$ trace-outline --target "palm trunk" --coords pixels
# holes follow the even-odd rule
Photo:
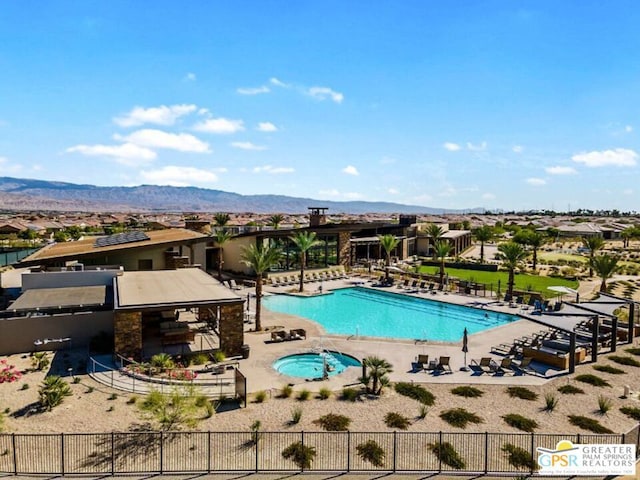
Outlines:
[[[606,279],[603,278],[601,283],[600,290],[601,293],[606,293],[607,291],[606,283]]]
[[[304,286],[304,269],[306,261],[306,256],[305,254],[301,252],[301,266],[300,271],[299,292],[303,292]]]
[[[593,270],[591,264],[592,266],[593,258],[593,252],[590,253],[589,262],[589,277],[592,277],[593,275]]]
[[[385,278],[388,283],[389,280],[390,271],[389,273],[390,262],[390,255],[391,254],[387,253],[385,265],[386,265]]]
[[[444,257],[441,261],[439,274],[440,278],[440,285],[443,286],[444,286],[445,267],[444,266]]]
[[[533,251],[533,268],[534,272],[536,270],[537,260],[537,248],[534,248]]]
[[[258,274],[256,280],[256,285],[255,289],[256,293],[256,302],[255,323],[255,327],[256,331],[262,331],[261,322],[261,308],[262,286],[262,274]]]
[[[513,297],[513,289],[515,276],[513,267],[509,269],[508,284],[508,292],[509,297]]]
[[[484,242],[481,242],[481,246],[480,259],[481,263],[484,263]]]
[[[222,269],[223,261],[222,248],[219,248],[218,259],[218,278],[221,283],[222,281]]]

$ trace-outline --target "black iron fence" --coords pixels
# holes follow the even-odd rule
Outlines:
[[[554,449],[560,440],[568,440],[575,443],[640,444],[639,425],[627,433],[606,435],[570,434],[530,434],[441,432],[153,432],[62,434],[0,434],[0,474],[94,474],[222,472],[296,472],[303,469],[298,464],[283,456],[283,450],[295,443],[312,448],[315,453],[307,471],[364,472],[455,472],[461,474],[528,474],[536,470],[536,447]],[[381,463],[376,466],[362,454],[362,445],[373,440],[382,450]],[[514,447],[525,451],[517,463],[507,450]],[[452,451],[457,452],[458,461],[452,462]]]

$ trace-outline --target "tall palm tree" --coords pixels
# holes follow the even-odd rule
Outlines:
[[[484,263],[484,248],[485,242],[489,241],[493,238],[494,234],[493,228],[488,225],[484,225],[475,230],[475,234],[476,240],[480,242],[481,246],[480,255],[480,259],[481,263]]]
[[[217,230],[214,237],[215,241],[218,246],[218,278],[221,283],[222,281],[222,271],[224,262],[223,257],[223,247],[226,242],[232,237],[232,234],[223,228],[224,229]]]
[[[273,229],[277,230],[284,219],[284,216],[281,214],[275,214],[271,216],[270,216],[268,220],[268,225],[273,227]]]
[[[591,265],[594,258],[598,250],[601,250],[604,246],[604,241],[602,237],[596,236],[589,236],[587,237],[582,237],[582,242],[585,248],[589,249],[589,276],[592,277],[593,275],[593,268]]]
[[[513,289],[515,281],[515,270],[527,256],[527,253],[523,247],[523,246],[515,242],[508,242],[498,245],[499,256],[503,263],[503,266],[507,268],[509,273],[508,278],[508,288],[507,293],[511,298],[513,295]]]
[[[439,259],[440,263],[439,276],[439,281],[441,286],[445,285],[444,284],[445,272],[445,259],[450,255],[452,248],[450,244],[446,241],[438,241],[435,245],[434,252],[435,250],[435,257]]]
[[[386,256],[385,264],[387,268],[386,267],[385,279],[388,283],[389,277],[389,272],[391,252],[396,248],[400,241],[397,237],[391,234],[386,234],[384,235],[378,235],[380,245],[385,252]]]
[[[230,215],[227,213],[219,212],[214,215],[214,221],[216,226],[219,227],[225,227],[228,223],[230,220]]]
[[[625,228],[620,234],[623,240],[623,248],[628,248],[629,244],[629,240],[634,237],[636,228],[632,226]]]
[[[393,371],[392,365],[384,359],[374,356],[363,358],[363,366],[366,367],[367,375],[361,379],[367,386],[367,390],[374,395],[379,395],[381,392],[384,385],[388,384],[388,379],[387,374],[392,373]],[[369,382],[371,382],[371,389],[368,388]]]
[[[618,263],[618,258],[614,256],[606,254],[594,255],[590,261],[590,266],[602,280],[600,288],[600,292],[607,292],[606,282],[618,269],[617,261]]]
[[[435,253],[435,244],[440,240],[444,233],[444,229],[437,224],[431,223],[426,227],[425,231],[430,238],[431,236],[431,240],[433,248],[432,252],[434,260],[436,258]]]
[[[256,274],[256,284],[255,288],[256,300],[256,310],[255,315],[256,331],[262,330],[261,323],[261,301],[263,281],[263,274],[279,261],[280,251],[274,248],[253,244],[243,249],[242,256],[242,262],[253,269]]]
[[[304,286],[304,271],[306,264],[306,255],[308,250],[321,243],[319,239],[316,238],[316,233],[307,231],[297,232],[297,233],[289,238],[297,247],[300,253],[300,269],[299,292],[303,292]]]
[[[527,244],[531,247],[533,255],[532,262],[533,270],[536,271],[537,261],[537,253],[540,247],[541,247],[547,242],[547,237],[539,232],[535,231],[531,231],[527,237]]]

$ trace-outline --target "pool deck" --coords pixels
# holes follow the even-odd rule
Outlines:
[[[284,327],[282,329],[303,328],[307,331],[307,339],[270,343],[270,332],[245,332],[245,341],[250,347],[250,358],[240,361],[240,369],[247,377],[249,390],[253,392],[264,390],[274,393],[286,384],[292,384],[296,390],[305,388],[314,392],[325,386],[335,391],[349,385],[358,384],[358,378],[362,373],[361,368],[351,367],[341,374],[324,381],[310,381],[280,374],[272,368],[272,363],[283,355],[308,352],[318,347],[345,353],[361,359],[368,356],[379,356],[392,364],[394,369],[390,376],[392,382],[403,381],[418,383],[540,385],[559,373],[552,370],[546,371],[546,377],[542,375],[501,376],[485,374],[479,375],[469,371],[459,371],[464,365],[464,354],[461,350],[462,343],[447,343],[419,340],[403,340],[327,335],[319,324],[300,317],[270,311],[262,307],[262,328]],[[543,327],[526,320],[519,320],[481,332],[469,335],[467,365],[474,359],[490,356],[499,363],[503,356],[490,354],[491,347],[503,343],[512,343],[514,338],[540,331]],[[497,303],[492,298],[440,293],[406,293],[394,286],[385,291],[511,314],[519,313],[520,309]],[[414,370],[413,363],[419,354],[428,354],[431,361],[443,356],[449,356],[453,373],[440,375]],[[334,289],[354,286],[357,282],[362,283],[364,279],[346,279],[342,280],[323,281],[322,286],[325,293]],[[292,293],[296,286],[284,287],[265,287],[265,294]],[[319,283],[304,286],[308,294],[318,292]],[[253,289],[246,288],[241,294],[251,293]],[[370,283],[365,282],[362,286],[372,288]]]

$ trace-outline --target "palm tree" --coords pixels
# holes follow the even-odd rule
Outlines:
[[[272,247],[266,247],[253,244],[243,249],[242,256],[242,262],[253,269],[256,274],[256,284],[255,288],[256,300],[256,310],[255,315],[256,331],[262,330],[261,325],[261,302],[263,279],[263,274],[279,261],[280,251]]]
[[[230,214],[226,213],[219,212],[214,215],[214,221],[216,226],[219,227],[225,227],[228,223],[230,220]]]
[[[435,245],[434,249],[435,255],[440,261],[440,265],[439,276],[440,286],[444,286],[445,270],[445,259],[450,255],[452,248],[450,244],[446,241],[438,241]]]
[[[316,238],[316,232],[302,231],[304,232],[299,232],[289,238],[296,246],[300,252],[300,271],[299,292],[303,292],[304,280],[304,270],[306,263],[306,254],[309,249],[321,243],[319,239]]]
[[[592,277],[593,275],[593,268],[591,265],[597,251],[602,249],[604,246],[604,241],[601,237],[597,236],[591,236],[587,237],[582,237],[582,242],[585,248],[589,249],[589,276]]]
[[[371,356],[363,359],[362,363],[367,372],[366,377],[362,378],[367,387],[367,392],[378,396],[381,392],[383,387],[388,384],[388,377],[386,375],[393,372],[392,365],[387,361],[381,358],[375,356]],[[371,390],[368,386],[371,381]]]
[[[541,246],[545,244],[547,239],[546,236],[536,231],[531,231],[527,237],[527,243],[532,249],[533,255],[532,262],[533,270],[536,271],[537,261],[537,254],[538,250]]]
[[[268,225],[272,226],[274,228],[273,229],[277,230],[284,219],[284,216],[281,214],[275,214],[271,216],[270,216],[268,220]]]
[[[396,248],[400,241],[396,236],[389,234],[383,235],[378,235],[379,242],[386,255],[386,259],[385,263],[386,267],[385,279],[388,283],[389,277],[389,272],[391,252]]]
[[[432,250],[434,259],[436,258],[435,253],[435,245],[441,238],[444,233],[444,229],[437,224],[431,223],[426,227],[425,231],[430,238],[431,236],[431,241],[434,249]]]
[[[508,269],[509,274],[508,279],[508,288],[507,293],[511,298],[513,295],[513,288],[515,281],[515,270],[526,257],[527,253],[523,247],[523,246],[515,242],[508,242],[498,245],[499,256],[502,261],[504,266]]]
[[[618,258],[614,256],[606,254],[594,255],[590,261],[590,266],[602,280],[600,288],[600,292],[607,292],[606,284],[606,280],[612,277],[613,274],[617,271],[618,267],[617,262],[618,262]]]
[[[484,225],[475,230],[475,234],[476,240],[480,242],[481,246],[480,255],[480,259],[481,263],[484,263],[484,244],[492,239],[494,235],[494,232],[492,227],[488,225]]]
[[[221,283],[222,281],[222,268],[224,263],[223,256],[223,246],[227,241],[231,239],[232,234],[223,228],[216,231],[215,237],[215,241],[218,246],[218,278]]]
[[[629,244],[629,240],[634,237],[636,228],[632,226],[624,229],[620,234],[623,240],[623,248],[628,248]]]

